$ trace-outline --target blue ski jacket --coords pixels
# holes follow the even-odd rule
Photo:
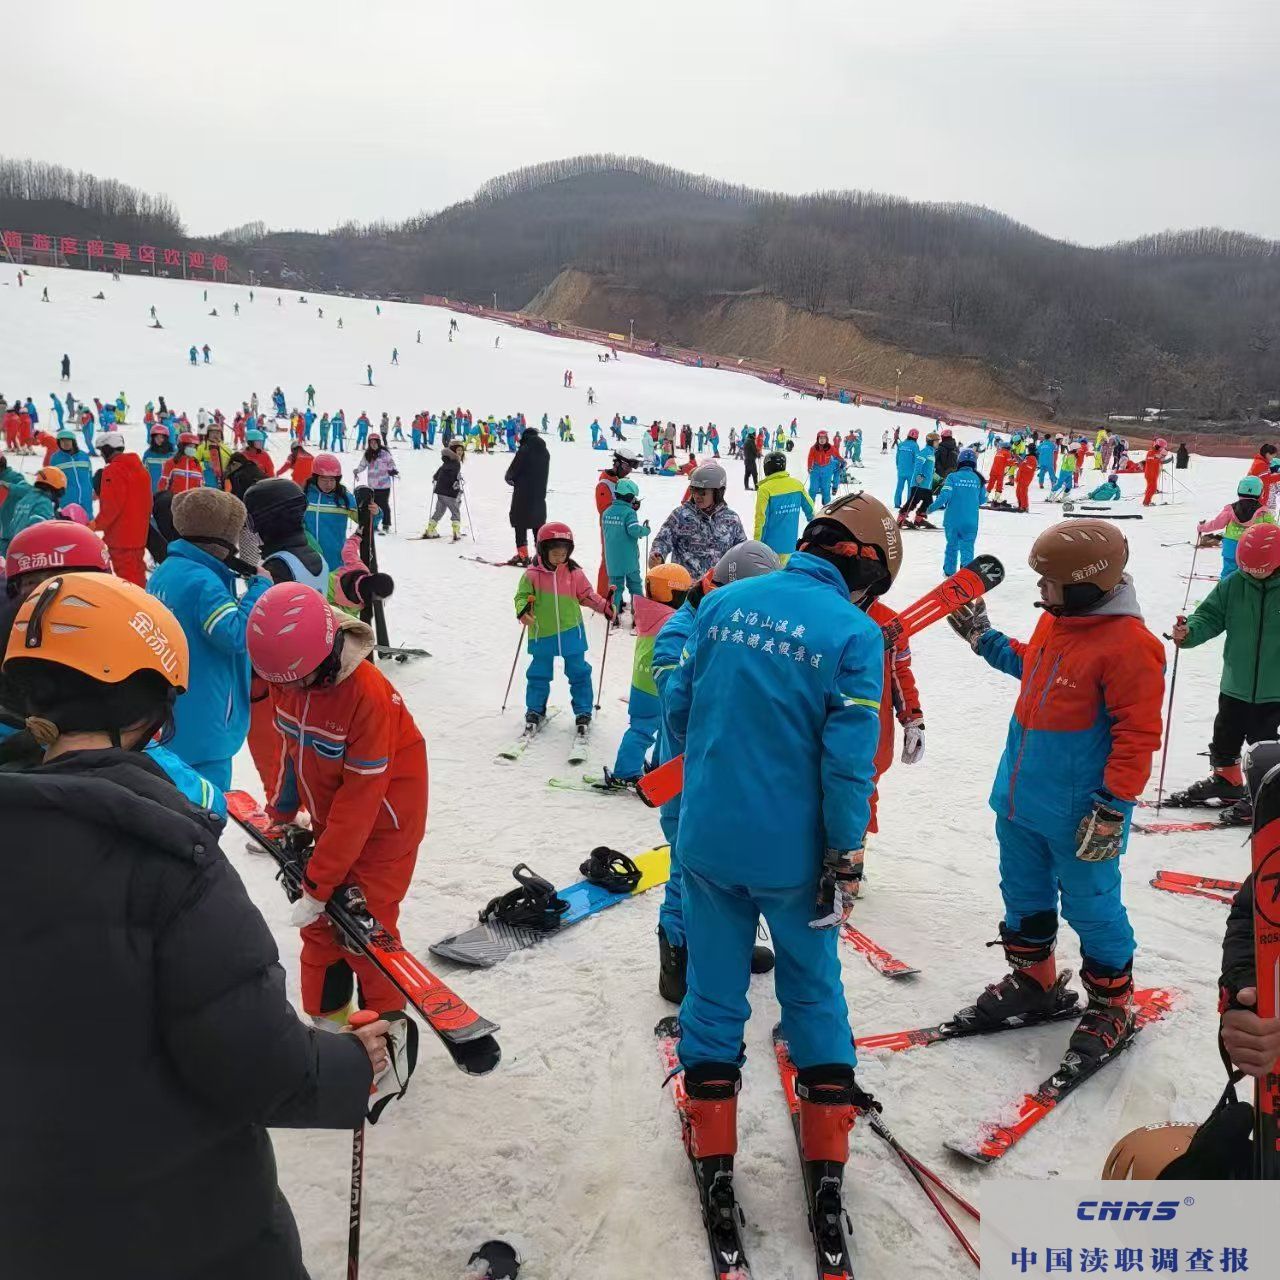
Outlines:
[[[350,493],[322,493],[312,480],[308,482],[305,490],[307,505],[304,515],[304,530],[317,545],[330,573],[342,564],[342,549],[347,539],[356,528],[356,504]]]
[[[59,449],[50,456],[50,464],[63,471],[66,481],[66,488],[59,505],[79,504],[89,516],[93,517],[95,497],[92,482],[92,461],[88,454],[80,450],[73,453]]]
[[[931,489],[935,478],[935,452],[932,446],[927,444],[919,450],[911,476],[912,487]]]
[[[606,569],[608,576],[613,577],[639,572],[639,542],[649,534],[649,526],[639,520],[637,513],[630,504],[615,498],[602,514],[601,521]]]
[[[930,512],[944,511],[943,527],[950,533],[976,535],[979,524],[979,511],[986,498],[986,482],[970,465],[963,465],[947,477],[931,505]]]
[[[916,439],[907,438],[900,441],[897,447],[895,456],[896,470],[898,478],[908,478],[912,476],[915,470],[915,466],[920,447]]]

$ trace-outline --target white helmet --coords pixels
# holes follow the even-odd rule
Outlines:
[[[642,454],[631,445],[625,443],[616,447],[613,451],[613,456],[632,465],[638,465],[643,461]]]
[[[98,437],[97,444],[98,448],[107,447],[122,450],[124,450],[126,446],[123,433],[116,431],[109,431]]]

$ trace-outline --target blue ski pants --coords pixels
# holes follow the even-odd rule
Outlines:
[[[1039,487],[1043,488],[1045,479],[1047,476],[1051,483],[1056,483],[1057,478],[1057,474],[1054,468],[1042,465],[1038,468],[1037,475],[1037,480]]]
[[[911,474],[898,474],[893,503],[894,509],[900,509],[911,490]]]
[[[527,671],[526,682],[526,709],[542,713],[546,711],[554,669],[555,657],[562,656],[565,674],[570,686],[571,702],[574,715],[591,715],[593,702],[592,669],[584,653],[558,655],[553,651],[533,654]]]
[[[815,885],[783,889],[755,889],[714,881],[686,867],[682,875],[688,952],[687,993],[680,1012],[679,1060],[686,1067],[705,1062],[736,1063],[742,1061],[743,1032],[751,1010],[747,997],[759,916],[767,920],[776,954],[775,989],[782,1010],[781,1025],[797,1068],[836,1063],[857,1064],[838,956],[839,930],[808,927],[815,914]]]
[[[820,472],[816,469],[810,474],[808,489],[810,498],[814,500],[816,505],[826,506],[831,500],[832,477],[830,472],[826,470]]]
[[[664,838],[670,846],[670,871],[659,913],[659,924],[672,945],[683,946],[686,940],[684,920],[683,891],[683,870],[678,854],[678,834],[680,801],[678,797],[662,807],[660,813],[660,825]]]
[[[659,726],[659,705],[657,697],[643,690],[632,688],[629,701],[629,725],[620,742],[613,770],[617,777],[627,779],[637,779],[643,774],[646,755],[654,743]]]
[[[326,423],[322,423],[319,430],[319,445],[322,450],[328,449],[329,445],[330,426]]]
[[[616,610],[620,609],[623,603],[624,589],[633,599],[644,594],[644,587],[640,572],[638,568],[623,574],[610,574],[608,578],[609,584],[612,591],[612,602]]]
[[[946,540],[944,555],[944,576],[951,576],[962,566],[971,562],[975,555],[976,529],[971,527],[959,528],[944,527]]]
[[[1053,837],[997,815],[996,826],[1006,927],[1017,930],[1026,916],[1059,909],[1079,938],[1085,966],[1119,971],[1132,959],[1136,940],[1121,897],[1120,857],[1098,863],[1082,861],[1076,857],[1074,831]]]
[[[1058,474],[1053,486],[1052,492],[1056,492],[1060,490],[1070,493],[1074,486],[1075,473],[1063,471]]]

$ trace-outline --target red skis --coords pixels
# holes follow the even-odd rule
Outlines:
[[[919,970],[908,965],[877,944],[864,933],[846,923],[841,928],[841,937],[863,955],[875,969],[886,977],[899,978],[918,974]]]
[[[1261,1018],[1280,1018],[1280,777],[1274,769],[1259,784],[1255,798],[1255,822],[1252,842],[1255,954],[1257,993],[1255,1011]],[[1280,1059],[1265,1077],[1255,1082],[1254,1176],[1261,1179],[1280,1180]]]
[[[924,596],[899,612],[896,620],[883,628],[886,649],[904,636],[911,636],[998,586],[1004,580],[1005,570],[997,557],[983,554],[946,579]],[[649,771],[637,784],[638,795],[651,807],[659,807],[677,796],[683,790],[683,757],[679,756]]]
[[[1155,888],[1170,892],[1206,898],[1229,906],[1241,886],[1239,882],[1165,870],[1158,870],[1150,883]]]

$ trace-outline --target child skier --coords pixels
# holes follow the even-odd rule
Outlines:
[[[56,434],[57,449],[50,455],[49,463],[63,471],[67,483],[62,505],[78,505],[92,517],[95,498],[92,480],[92,463],[88,454],[80,450],[76,434],[70,427],[61,427]]]
[[[174,494],[194,489],[205,487],[205,471],[197,457],[197,438],[192,432],[182,432],[178,439],[178,452],[167,459],[156,492],[167,491]]]
[[[604,785],[609,788],[623,788],[633,785],[645,771],[647,754],[658,732],[660,707],[652,668],[655,640],[660,631],[683,603],[693,583],[688,571],[679,565],[663,564],[650,570],[646,577],[645,597],[633,597],[633,615],[637,637],[634,647],[631,686],[628,702],[629,724],[619,746],[613,769],[604,769]]]
[[[783,566],[795,549],[802,523],[807,524],[814,516],[814,504],[801,483],[787,474],[787,458],[785,452],[773,451],[765,457],[763,466],[764,478],[757,488],[753,537],[769,546],[778,556]]]
[[[637,515],[641,502],[639,488],[633,480],[625,478],[615,484],[613,501],[601,517],[602,532],[610,595],[617,616],[626,608],[625,596],[629,591],[632,601],[641,594],[639,558],[639,540],[649,537],[649,525],[638,520]],[[613,625],[619,625],[616,616]]]
[[[153,494],[159,490],[167,464],[176,454],[169,427],[163,423],[157,422],[148,429],[148,446],[142,456],[143,463],[149,473]]]
[[[1255,521],[1244,532],[1235,551],[1236,571],[1223,578],[1187,619],[1178,619],[1171,631],[1175,644],[1184,649],[1193,648],[1225,632],[1223,671],[1210,751],[1211,776],[1167,798],[1170,806],[1217,805],[1227,806],[1220,819],[1225,825],[1252,824],[1252,808],[1246,793],[1240,767],[1241,745],[1280,737],[1280,525]]]
[[[935,446],[940,438],[935,433],[928,433],[924,447],[917,452],[911,478],[911,488],[905,505],[900,509],[897,520],[900,527],[907,527],[909,514],[915,509],[914,528],[937,528],[926,519],[933,497],[933,486],[935,475]]]
[[[422,536],[425,540],[439,538],[438,521],[448,511],[452,526],[452,541],[457,542],[461,537],[461,519],[460,500],[463,484],[461,473],[461,464],[465,455],[465,446],[461,440],[454,440],[451,445],[442,445],[440,465],[433,477],[434,508],[428,524]]]
[[[1113,472],[1108,476],[1106,481],[1089,492],[1088,497],[1090,501],[1118,501],[1122,496],[1118,481],[1118,474]]]
[[[341,482],[342,470],[340,461],[331,453],[321,453],[314,459],[311,474],[303,488],[307,501],[304,525],[306,533],[317,544],[330,573],[341,563],[343,548],[356,520],[356,503]]]
[[[360,888],[371,914],[396,939],[400,906],[411,880],[427,817],[428,770],[425,743],[403,700],[378,667],[365,660],[374,644],[372,630],[359,620],[334,610],[320,593],[300,583],[280,583],[264,591],[249,614],[247,644],[252,667],[270,686],[280,744],[279,766],[267,809],[276,821],[291,822],[305,803],[317,839],[306,864],[303,896],[294,906],[290,921],[302,929],[301,992],[304,1010],[314,1018],[345,1023],[350,1008],[354,976],[359,982],[360,1006],[381,1012],[404,1009],[404,996],[365,958],[344,949],[324,915],[325,903],[349,884]]]
[[[1054,956],[1060,909],[1079,936],[1088,1005],[1070,1041],[1062,1071],[1095,1067],[1108,1060],[1134,1033],[1132,960],[1135,940],[1122,900],[1119,857],[1127,843],[1132,810],[1149,777],[1152,758],[1160,743],[1164,678],[1164,648],[1143,623],[1127,567],[1129,546],[1117,526],[1104,520],[1066,520],[1047,529],[1034,542],[1027,562],[1039,576],[1042,616],[1029,643],[1017,641],[991,628],[983,600],[972,601],[947,618],[952,627],[991,666],[1019,679],[1021,687],[989,804],[995,812],[1004,913],[999,936],[1012,972],[957,1015],[955,1021],[982,1029],[1027,1024],[1062,1015],[1077,1004],[1066,973],[1057,975]]]
[[[815,443],[810,449],[807,460],[808,478],[808,490],[810,498],[816,501],[820,498],[823,506],[831,502],[833,481],[835,476],[835,454],[826,431],[821,429],[817,434]]]
[[[977,455],[974,449],[966,448],[959,451],[957,468],[948,475],[932,504],[933,510],[944,510],[943,525],[946,538],[943,569],[945,577],[952,575],[962,566],[973,560],[980,518],[980,511],[986,492],[984,479],[977,473]]]
[[[526,732],[537,732],[545,718],[555,658],[560,656],[570,687],[575,724],[584,730],[591,723],[592,695],[592,669],[586,659],[587,643],[581,608],[583,603],[612,622],[615,613],[610,603],[593,590],[583,570],[571,558],[574,547],[573,533],[567,525],[552,521],[538,530],[535,562],[523,571],[514,597],[517,620],[528,629],[528,651],[532,659],[526,674]]]
[[[382,527],[380,531],[384,533],[390,531],[392,518],[390,502],[391,483],[399,474],[390,451],[385,447],[382,432],[376,429],[368,433],[367,445],[362,459],[355,468],[353,478],[357,479],[367,471],[368,485],[372,489],[375,501],[382,514]]]
[[[1225,579],[1236,571],[1236,556],[1238,543],[1245,531],[1255,523],[1275,523],[1275,518],[1262,502],[1264,486],[1260,476],[1250,475],[1241,479],[1237,487],[1237,500],[1223,508],[1216,517],[1197,523],[1197,534],[1203,534],[1222,531],[1221,547],[1222,563],[1220,577]]]

